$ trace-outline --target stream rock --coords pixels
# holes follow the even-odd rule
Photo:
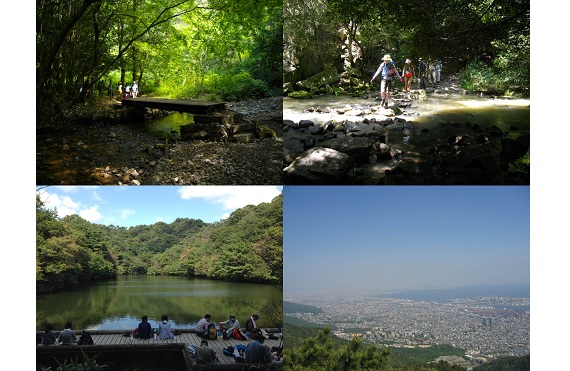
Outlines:
[[[353,159],[348,155],[330,148],[316,147],[318,148],[312,148],[304,152],[298,157],[288,166],[284,170],[286,179],[294,184],[340,184],[344,183],[346,177],[353,163]]]

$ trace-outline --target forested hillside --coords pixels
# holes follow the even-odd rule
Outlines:
[[[270,202],[254,206],[250,205],[233,212],[229,218],[217,223],[209,224],[200,220],[179,218],[170,224],[159,222],[152,225],[141,225],[130,228],[93,224],[74,214],[59,220],[55,211],[46,209],[40,199],[36,196],[36,292],[41,293],[55,291],[98,280],[112,279],[121,274],[179,275],[236,281],[282,283],[282,194]]]
[[[287,317],[285,317],[285,356],[287,367],[296,370],[313,370],[317,369],[330,370],[348,370],[425,371],[468,371],[465,367],[441,360],[435,363],[436,358],[446,355],[462,355],[465,351],[449,345],[442,344],[427,348],[415,348],[411,349],[390,347],[380,348],[364,342],[361,338],[355,337],[350,341],[341,339],[334,335],[329,327],[320,328],[300,326],[290,323]],[[506,357],[490,361],[482,365],[472,368],[476,370],[516,370],[521,371],[530,370],[530,356],[522,357]]]

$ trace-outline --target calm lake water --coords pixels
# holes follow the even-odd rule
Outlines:
[[[168,316],[173,328],[192,329],[206,313],[210,313],[215,324],[226,320],[230,314],[235,314],[241,326],[245,327],[246,320],[252,313],[259,313],[261,317],[257,324],[262,327],[276,327],[264,315],[262,309],[268,304],[277,302],[282,308],[282,286],[244,283],[236,283],[181,277],[144,276],[119,276],[116,281],[96,283],[80,289],[40,296],[36,297],[36,328],[39,332],[44,329],[45,323],[52,323],[56,331],[62,330],[66,321],[72,321],[74,330],[88,329],[93,330],[131,330],[135,328],[143,315],[147,315],[152,327],[158,327],[158,322],[163,314]]]

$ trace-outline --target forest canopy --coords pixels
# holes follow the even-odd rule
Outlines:
[[[382,61],[383,54],[389,54],[400,68],[409,57],[415,64],[421,56],[426,61],[438,59],[443,62],[443,73],[464,72],[469,65],[476,70],[475,81],[467,82],[467,90],[479,83],[486,84],[486,90],[496,90],[503,93],[508,89],[526,95],[530,93],[530,0],[480,0],[467,2],[459,0],[436,0],[425,3],[408,0],[383,0],[379,1],[363,0],[284,0],[284,83],[300,81],[332,67],[342,74],[369,79]]]
[[[227,0],[128,0],[124,1],[106,0],[36,0],[36,95],[39,114],[55,113],[89,97],[102,88],[106,94],[109,81],[116,90],[118,81],[127,82],[137,81],[141,93],[172,97],[225,99],[268,96],[282,86],[282,2],[275,0],[248,0],[236,2]]]
[[[263,203],[256,206],[250,205],[234,211],[227,219],[211,224],[195,219],[179,218],[169,224],[159,222],[152,225],[140,225],[131,228],[93,224],[75,214],[59,219],[56,211],[47,209],[36,194],[36,290],[37,294],[71,288],[79,284],[101,280],[114,279],[117,275],[128,274],[174,275],[244,282],[254,282],[282,284],[283,259],[282,206],[282,195],[276,197],[269,203]]]

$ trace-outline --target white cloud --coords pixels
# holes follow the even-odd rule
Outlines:
[[[98,192],[94,191],[91,196],[92,199],[96,201],[103,201],[103,200],[99,194]]]
[[[74,201],[68,196],[64,196],[62,197],[57,194],[53,194],[46,191],[40,193],[40,199],[44,202],[44,206],[48,209],[57,209],[58,217],[62,218],[69,215],[77,214],[78,210],[80,209],[80,205]]]
[[[232,214],[228,213],[224,213],[220,219],[220,220],[224,220],[228,218],[230,218],[228,217]]]
[[[181,188],[178,192],[182,199],[191,199],[196,198],[224,205],[224,209],[233,210],[249,205],[257,205],[263,202],[269,202],[281,193],[281,187],[271,186],[208,186],[198,187],[192,186]]]
[[[95,204],[95,206],[80,211],[79,216],[90,222],[96,222],[102,219],[103,217],[98,211],[99,206]]]
[[[120,211],[120,217],[122,220],[126,219],[130,216],[136,213],[135,212],[133,209],[123,209],[121,210]]]

